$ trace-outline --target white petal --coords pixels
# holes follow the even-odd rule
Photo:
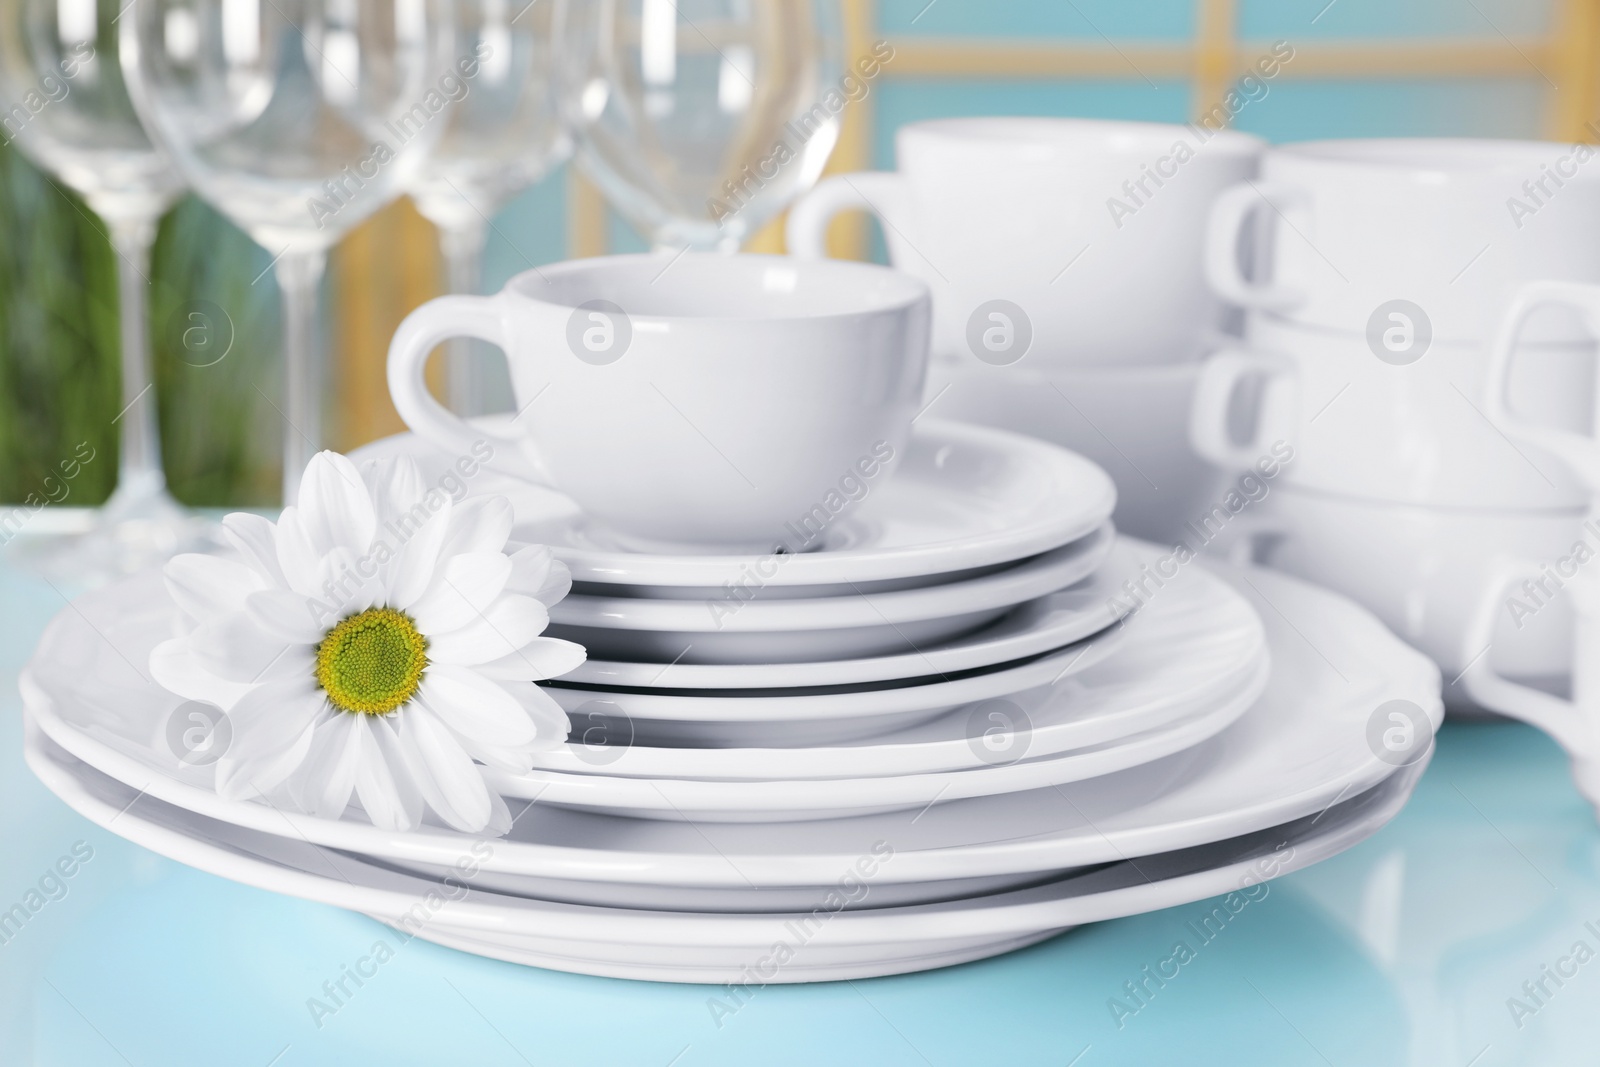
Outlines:
[[[251,620],[265,632],[289,644],[311,645],[318,643],[337,619],[323,623],[318,612],[319,602],[286,589],[273,589],[254,592],[246,598],[245,609]]]
[[[507,584],[507,590],[532,596],[549,607],[562,599],[570,592],[572,581],[570,571],[564,563],[555,559],[547,545],[530,545],[517,550],[511,557],[513,568],[512,576]]]
[[[502,495],[469,498],[461,501],[455,507],[448,535],[441,549],[441,557],[472,552],[502,552],[510,535],[514,521],[514,511],[509,501]]]
[[[558,638],[538,637],[511,655],[478,664],[474,667],[481,675],[500,681],[533,681],[557,678],[574,670],[585,661],[587,653],[583,645]]]
[[[451,733],[436,721],[432,712],[418,702],[414,702],[405,709],[397,727],[398,741],[412,778],[428,805],[450,826],[464,832],[478,832],[487,825],[491,816],[490,794],[480,771]]]
[[[315,607],[319,617],[339,620],[383,602],[385,589],[378,565],[371,558],[358,556],[348,548],[340,546],[329,551],[321,560],[318,567],[318,584],[323,597]]]
[[[535,725],[537,739],[535,743],[536,748],[556,747],[565,742],[570,734],[571,721],[567,713],[544,688],[528,682],[503,682],[503,688],[522,704],[524,712]]]
[[[382,829],[403,831],[412,829],[420,823],[423,807],[422,796],[408,774],[390,716],[367,716],[367,733],[363,740],[365,747],[357,774],[356,791],[362,807],[373,824]]]
[[[186,699],[209,702],[226,711],[253,687],[248,684],[228,681],[203,668],[193,655],[187,638],[175,638],[161,643],[152,651],[149,662],[151,676],[162,687]]]
[[[432,579],[440,550],[449,528],[453,507],[448,495],[440,494],[433,499],[443,500],[437,511],[429,513],[427,504],[421,503],[410,513],[395,520],[379,533],[386,543],[392,538],[398,538],[400,543],[393,545],[396,552],[385,569],[386,603],[402,611],[424,593]]]
[[[481,832],[487,835],[502,836],[508,833],[512,826],[512,819],[504,799],[497,793],[489,791],[490,811],[489,819]]]
[[[325,450],[316,454],[308,464],[302,478],[297,504],[306,531],[320,556],[340,546],[359,556],[365,553],[371,545],[376,526],[376,520],[371,497],[358,471],[349,459],[337,453]]]
[[[431,661],[467,665],[483,663],[513,655],[539,635],[548,623],[548,611],[541,603],[529,597],[511,594],[499,598],[471,623],[454,631],[430,636],[429,657]]]
[[[422,471],[416,460],[408,455],[382,461],[371,461],[362,466],[361,473],[373,499],[376,518],[380,526],[409,510],[421,499],[427,488]]]
[[[222,524],[222,536],[239,554],[244,563],[255,571],[270,584],[282,586],[287,584],[278,560],[274,523],[262,516],[246,512],[235,512],[223,517]]]
[[[269,794],[298,768],[309,752],[313,737],[313,730],[307,728],[295,744],[278,753],[242,756],[227,755],[217,761],[215,787],[219,795],[225,800],[245,800]]]
[[[295,745],[305,733],[310,731],[328,706],[325,696],[312,679],[308,677],[262,684],[239,700],[227,713],[232,733],[227,753],[244,759],[274,754]]]
[[[419,688],[419,695],[445,725],[462,736],[491,745],[516,747],[531,743],[536,738],[536,728],[519,701],[503,688],[468,668],[444,664],[432,664],[428,669]]]
[[[266,588],[266,582],[255,572],[243,563],[215,556],[196,554],[183,554],[174,557],[165,564],[162,571],[165,586],[180,610],[197,620],[206,621],[242,610],[245,598],[253,592]]]
[[[502,592],[512,572],[512,561],[498,552],[474,552],[441,559],[428,590],[407,609],[424,635],[440,634],[460,628],[480,617]]]
[[[312,596],[319,594],[317,575],[322,554],[313,543],[306,529],[298,508],[291,506],[283,509],[274,531],[277,560],[288,587],[305,595]]]
[[[363,748],[365,714],[335,713],[322,721],[314,730],[310,752],[289,781],[290,794],[301,811],[322,818],[336,819],[344,813],[354,789]]]
[[[190,647],[199,666],[226,680],[247,683],[260,682],[283,676],[302,658],[291,655],[292,645],[264,632],[247,614],[240,612],[199,625],[189,637]]]
[[[489,745],[466,738],[459,738],[463,747],[471,757],[493,769],[515,776],[528,774],[533,768],[535,763],[534,756],[535,749],[522,747],[506,747]]]

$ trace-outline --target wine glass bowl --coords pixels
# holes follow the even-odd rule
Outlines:
[[[344,233],[400,195],[445,128],[443,87],[456,76],[450,0],[130,0],[119,22],[119,51],[131,98],[141,120],[197,193],[272,253],[284,304],[287,403],[284,407],[284,499],[295,499],[300,474],[322,442],[322,404],[326,391],[316,324],[316,293],[329,249]]]
[[[557,46],[569,0],[457,0],[454,6],[454,28],[459,56],[456,76],[440,87],[448,98],[449,120],[442,137],[411,179],[408,190],[418,210],[439,232],[450,292],[475,293],[481,288],[481,261],[492,216],[517,193],[543,178],[572,149],[559,101]],[[486,367],[470,341],[461,338],[451,344],[448,375],[450,399],[459,411],[473,415],[487,409]]]
[[[558,101],[556,42],[567,5],[566,0],[537,0],[523,8],[506,0],[456,0],[455,23],[460,75],[448,89],[450,119],[439,142],[411,181],[409,191],[420,212],[444,231],[486,225],[489,217],[519,191],[543,178],[571,149]]]
[[[837,112],[818,106],[824,94],[837,83],[841,70],[840,16],[836,0],[596,0],[568,21],[567,38],[577,66],[571,73],[573,122],[579,129],[578,161],[609,201],[631,224],[659,246],[734,249],[817,180],[838,136]]]
[[[128,98],[118,62],[115,35],[116,4],[100,0],[3,0],[0,4],[0,83],[6,92],[0,122],[7,140],[15,140],[29,158],[81,195],[101,217],[155,220],[183,190],[182,178],[141,127]]]
[[[404,0],[361,4],[307,0],[133,0],[122,31],[122,58],[136,107],[198,192],[274,253],[286,247],[328,248],[345,232],[396,197],[443,129],[423,103],[433,84],[451,74],[448,52],[429,39],[430,26],[438,26],[438,0]]]

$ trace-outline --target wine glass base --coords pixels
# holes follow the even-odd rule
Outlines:
[[[217,534],[218,524],[186,511],[164,492],[136,495],[118,492],[95,514],[81,532],[58,534],[41,533],[20,535],[8,545],[7,558],[16,565],[39,574],[48,581],[64,583],[78,590],[88,589],[160,564],[182,552],[216,550],[222,543]]]

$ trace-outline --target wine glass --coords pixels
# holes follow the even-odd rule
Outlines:
[[[284,304],[286,376],[284,496],[293,501],[304,466],[320,447],[324,375],[317,335],[316,296],[328,250],[349,229],[400,195],[446,126],[449,85],[469,74],[454,53],[449,0],[130,0],[119,21],[120,60],[134,106],[149,132],[167,151],[192,188],[272,254]]]
[[[578,130],[577,160],[611,204],[658,247],[733,250],[816,181],[838,137],[839,115],[849,94],[841,85],[841,19],[837,0],[595,0],[575,7],[566,27],[567,50],[573,61],[572,120]]]
[[[456,45],[461,54],[476,59],[478,74],[453,88],[450,118],[443,136],[416,173],[408,190],[420,213],[438,228],[450,292],[475,294],[481,286],[481,264],[490,218],[519,191],[539,181],[570,152],[570,143],[558,104],[556,45],[568,0],[456,0],[454,7]],[[471,358],[471,341],[451,341],[449,392],[455,407],[464,414],[482,413],[486,399],[480,364]]]
[[[115,44],[117,5],[113,0],[0,0],[0,131],[39,166],[79,194],[106,224],[117,259],[121,350],[121,410],[116,419],[120,436],[116,487],[86,536],[39,548],[39,562],[51,570],[67,570],[83,580],[134,570],[191,546],[205,524],[184,512],[168,493],[161,460],[157,403],[153,391],[147,310],[150,252],[159,218],[183,190],[183,181],[162,151],[151,143],[131,107],[118,66]]]

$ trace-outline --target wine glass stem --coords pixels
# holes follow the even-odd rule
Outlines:
[[[154,218],[123,218],[110,221],[111,237],[118,264],[122,394],[121,412],[116,421],[120,432],[118,483],[115,493],[123,502],[165,495],[165,481],[160,449],[158,411],[152,374],[147,309],[150,257],[156,226]]]
[[[481,286],[482,257],[486,242],[487,226],[481,221],[473,221],[441,228],[440,241],[446,268],[446,280],[449,291],[454,294],[477,294]],[[457,338],[448,343],[447,384],[450,401],[457,412],[464,415],[481,414],[486,406],[485,387],[481,366],[474,356],[474,342],[467,338]]]
[[[323,250],[293,250],[282,255],[275,266],[283,304],[286,395],[284,441],[283,495],[285,505],[295,503],[303,470],[321,446],[324,369],[318,333],[317,296],[327,256]]]

